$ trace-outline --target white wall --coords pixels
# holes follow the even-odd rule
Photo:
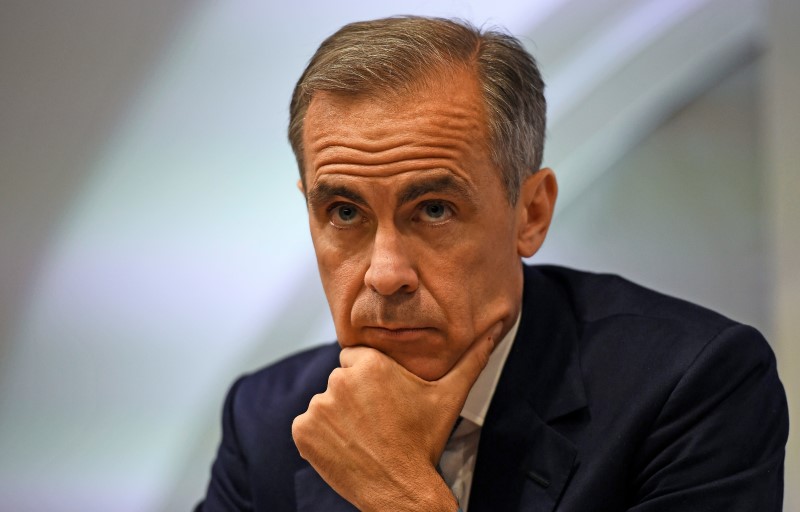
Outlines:
[[[769,206],[768,230],[771,256],[769,268],[770,292],[768,303],[773,345],[777,352],[780,371],[788,396],[793,427],[787,451],[786,472],[786,511],[800,511],[800,435],[796,426],[800,411],[800,300],[800,202],[800,101],[800,59],[796,50],[800,47],[800,33],[797,28],[800,17],[800,2],[793,0],[770,0],[769,4],[770,26],[764,78],[763,115],[762,120],[766,178],[766,196]]]
[[[759,96],[763,66],[758,61],[746,63],[713,87],[681,108],[643,139],[557,216],[543,250],[532,260],[564,264],[599,271],[617,273],[656,289],[700,303],[766,331],[771,329],[766,303],[769,293],[769,250],[765,230],[768,212],[765,204],[763,163],[759,160]]]

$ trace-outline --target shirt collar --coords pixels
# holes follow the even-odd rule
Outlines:
[[[481,373],[470,391],[461,412],[460,416],[481,427],[482,427],[501,374],[505,363],[515,339],[521,317],[521,311],[513,326],[493,351],[486,366]]]

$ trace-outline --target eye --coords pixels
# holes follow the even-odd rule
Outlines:
[[[329,215],[330,221],[334,226],[341,227],[349,227],[354,225],[361,221],[362,217],[361,213],[358,208],[354,205],[346,203],[339,203],[341,204],[333,205],[329,210]]]
[[[454,213],[452,207],[447,203],[440,201],[428,201],[421,204],[416,216],[418,220],[428,223],[441,223],[451,218]]]

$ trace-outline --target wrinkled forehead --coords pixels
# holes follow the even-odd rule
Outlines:
[[[488,137],[485,106],[477,83],[469,74],[457,80],[438,79],[428,86],[389,94],[344,94],[337,92],[320,91],[314,96],[307,111],[303,131],[303,144],[306,177],[313,179],[311,174],[333,156],[342,156],[346,160],[356,155],[368,162],[382,154],[382,159],[405,157],[418,153],[422,155],[445,154],[458,158],[481,158],[472,152],[486,153]]]
[[[398,115],[405,113],[409,116],[413,116],[433,103],[449,98],[471,104],[472,108],[479,110],[482,117],[486,115],[486,107],[482,92],[482,88],[476,70],[464,64],[454,64],[450,66],[425,67],[418,69],[415,78],[409,82],[389,82],[378,80],[370,85],[360,84],[352,89],[347,90],[335,89],[331,90],[319,89],[312,93],[305,117],[306,123],[315,106],[326,104],[350,108],[361,107],[371,105]]]
[[[433,117],[446,125],[457,124],[465,119],[473,120],[480,136],[474,143],[484,145],[487,141],[487,112],[480,85],[474,73],[463,68],[458,72],[443,72],[408,85],[401,89],[384,90],[379,89],[355,93],[319,90],[314,93],[305,115],[303,130],[304,145],[308,148],[309,140],[322,135],[334,136],[350,128],[364,128],[381,125],[384,130],[403,129],[400,123]],[[386,124],[386,120],[398,121],[398,125]],[[341,123],[344,119],[350,123]]]

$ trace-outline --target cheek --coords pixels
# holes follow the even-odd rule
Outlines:
[[[314,243],[321,282],[338,329],[343,318],[349,318],[349,312],[363,283],[364,275],[364,268],[360,254],[344,251],[315,237]]]
[[[490,227],[483,226],[475,227],[474,233],[462,233],[458,240],[448,247],[437,247],[426,254],[422,266],[425,276],[423,280],[446,314],[450,328],[449,338],[455,347],[467,344],[499,320],[513,314],[521,294],[521,265],[512,234],[513,228],[504,224]]]

